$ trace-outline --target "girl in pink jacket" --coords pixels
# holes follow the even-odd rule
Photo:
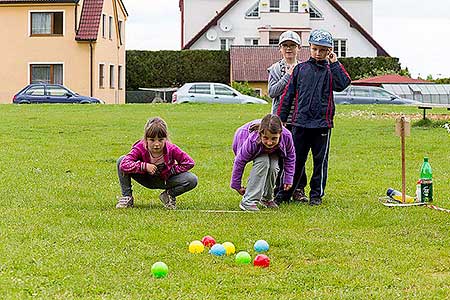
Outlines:
[[[143,139],[136,142],[128,154],[120,157],[117,162],[118,173],[119,181],[121,186],[122,196],[118,201],[116,208],[123,208],[132,207],[134,203],[134,199],[132,195],[132,189],[131,178],[143,186],[150,189],[164,189],[159,198],[167,209],[176,209],[176,197],[196,187],[197,183],[197,176],[192,173],[188,172],[194,165],[193,159],[176,145],[169,142],[168,135],[167,125],[165,121],[159,117],[155,117],[148,120],[145,126]]]

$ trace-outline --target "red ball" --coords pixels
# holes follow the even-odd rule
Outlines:
[[[269,267],[270,263],[270,261],[269,257],[263,254],[258,254],[255,258],[253,262],[254,266],[256,266],[264,268]]]
[[[204,236],[201,241],[205,247],[211,247],[216,244],[216,242],[214,238],[210,236]]]

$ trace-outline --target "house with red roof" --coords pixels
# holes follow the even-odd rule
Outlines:
[[[0,50],[0,54],[3,63],[0,69],[0,103],[10,103],[14,94],[30,83],[44,82],[57,84],[61,84],[78,93],[102,99],[107,103],[125,103],[125,26],[128,14],[122,0],[0,0],[0,36],[4,43]]]
[[[383,47],[372,37],[373,19],[373,0],[227,0],[178,0],[181,13],[181,49],[192,49],[229,50],[231,45],[277,45],[280,34],[287,30],[296,31],[301,37],[303,46],[308,46],[308,38],[311,31],[318,28],[330,31],[334,38],[334,51],[338,57],[363,57],[390,56]]]

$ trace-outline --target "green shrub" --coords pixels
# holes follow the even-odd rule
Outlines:
[[[229,51],[197,50],[169,51],[147,51],[129,50],[126,54],[126,78],[127,90],[137,90],[141,87],[178,87],[187,82],[194,82],[203,81],[225,83],[229,83]]]

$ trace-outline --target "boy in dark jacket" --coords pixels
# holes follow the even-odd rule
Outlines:
[[[284,124],[287,120],[290,109],[294,103],[294,112],[292,118],[292,131],[296,154],[296,164],[294,182],[298,182],[306,161],[310,149],[313,157],[313,174],[310,180],[310,205],[321,205],[327,178],[329,146],[335,108],[333,96],[333,91],[342,91],[350,84],[351,80],[344,67],[338,61],[332,50],[333,44],[333,39],[330,33],[324,30],[312,30],[309,40],[311,57],[308,61],[298,64],[294,70],[284,94],[281,98],[277,113]],[[295,186],[288,191],[279,191],[276,201],[284,201],[292,196]]]

